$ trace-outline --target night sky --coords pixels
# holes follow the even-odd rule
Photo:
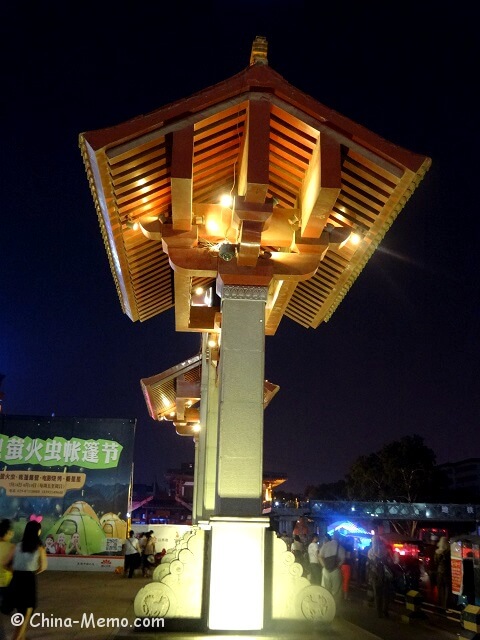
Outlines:
[[[284,317],[277,334],[266,338],[265,376],[281,388],[265,412],[264,469],[286,473],[290,479],[283,487],[287,492],[343,478],[354,460],[406,435],[419,434],[436,453],[438,463],[480,456],[480,360],[478,156],[479,122],[477,94],[479,53],[476,11],[470,3],[455,2],[455,14],[441,10],[437,3],[336,3],[264,1],[250,2],[205,2],[166,11],[163,2],[119,3],[5,2],[0,15],[2,27],[2,202],[0,240],[0,371],[3,375],[3,413],[17,415],[137,418],[134,481],[164,483],[165,470],[193,460],[193,439],[177,436],[171,423],[156,423],[148,415],[139,382],[199,352],[200,335],[175,332],[173,310],[142,323],[134,323],[121,311],[78,145],[80,132],[111,126],[156,109],[226,79],[247,67],[255,35],[267,37],[269,65],[291,84],[336,111],[402,147],[432,158],[432,167],[329,322],[308,330]]]

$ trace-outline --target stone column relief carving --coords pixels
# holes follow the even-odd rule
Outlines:
[[[204,555],[205,531],[198,529],[194,529],[181,536],[174,549],[170,549],[163,558],[161,564],[155,568],[153,575],[153,582],[148,584],[137,593],[134,602],[134,612],[137,617],[184,618],[195,619],[201,619],[202,607],[203,564]]]
[[[228,285],[223,285],[222,298],[223,299],[260,300],[267,301],[268,293],[268,287],[254,286]]]
[[[284,541],[276,537],[276,533],[270,532],[275,538],[273,542],[272,606],[272,620],[294,620],[330,623],[335,616],[336,606],[333,596],[321,586],[311,585],[309,580],[303,576],[303,567],[295,561],[295,555],[288,550]]]

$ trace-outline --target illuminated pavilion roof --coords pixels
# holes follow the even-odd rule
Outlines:
[[[202,357],[201,353],[180,363],[161,373],[151,377],[141,379],[141,386],[150,417],[156,420],[167,420],[173,422],[179,435],[194,435],[195,424],[199,424],[199,409]],[[264,385],[264,410],[279,390],[279,386],[265,380]]]
[[[176,329],[180,331],[212,331],[218,322],[219,299],[214,296],[219,273],[225,283],[240,283],[236,275],[249,275],[251,283],[269,286],[266,310],[266,335],[275,334],[283,314],[304,327],[316,328],[330,318],[431,165],[430,159],[399,147],[318,102],[290,84],[268,65],[266,39],[255,39],[249,66],[233,77],[176,102],[112,127],[81,133],[79,141],[111,269],[122,308],[132,321],[144,321],[175,306]],[[194,291],[200,285],[211,293],[208,302],[194,304]],[[223,242],[234,251],[228,262],[219,253]],[[224,192],[235,196],[231,206],[218,204]]]

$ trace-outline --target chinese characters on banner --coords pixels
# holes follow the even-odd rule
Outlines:
[[[130,507],[135,421],[130,419],[89,419],[50,417],[9,416],[0,413],[0,514],[12,520],[18,540],[27,521],[34,518],[42,520],[42,533],[49,558],[49,568],[63,570],[112,570],[123,561],[122,544],[127,535],[127,513]]]

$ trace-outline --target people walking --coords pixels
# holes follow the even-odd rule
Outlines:
[[[3,519],[0,523],[0,610],[1,608],[2,602],[13,575],[11,566],[14,547],[14,545],[11,541],[14,534],[10,519]],[[5,640],[7,636],[6,631],[3,625],[3,616],[0,616],[0,640]]]
[[[389,608],[392,595],[393,585],[393,573],[392,569],[393,561],[392,557],[386,545],[378,536],[374,536],[372,540],[372,544],[368,554],[368,578],[373,594],[374,604],[378,617],[389,617]]]
[[[150,531],[146,533],[146,543],[143,548],[142,557],[142,569],[143,577],[149,577],[151,571],[155,565],[155,552],[156,554],[155,546],[156,538]]]
[[[19,640],[24,638],[28,627],[31,616],[37,605],[37,585],[36,576],[47,569],[47,558],[45,549],[40,538],[41,526],[37,520],[31,520],[26,524],[21,542],[14,547],[11,557],[13,572],[12,578],[6,592],[2,606],[2,611],[7,612],[16,611],[24,616],[22,624],[15,628],[12,640]]]
[[[319,554],[319,559],[322,566],[322,586],[331,593],[337,605],[338,605],[341,599],[342,589],[342,576],[340,568],[345,559],[345,549],[340,543],[340,534],[335,531],[333,539],[327,540],[320,549]]]
[[[125,574],[128,578],[132,578],[136,569],[140,567],[141,561],[141,554],[138,540],[135,536],[134,531],[131,530],[128,537],[125,541],[124,545],[125,563]]]
[[[296,562],[302,564],[302,562],[304,551],[304,545],[300,539],[299,535],[295,535],[292,543],[290,549],[293,554],[294,554]]]
[[[434,556],[434,563],[436,579],[436,583],[438,591],[438,606],[442,609],[446,611],[451,590],[451,565],[450,546],[446,537],[442,536],[437,545]]]
[[[319,538],[317,534],[313,534],[310,542],[307,548],[309,573],[310,573],[310,581],[312,585],[321,585],[321,566],[319,563],[319,548],[318,544]]]
[[[350,544],[345,544],[344,548],[345,550],[345,558],[343,563],[341,564],[340,569],[342,576],[342,591],[344,600],[349,600],[350,582],[352,573],[353,555],[353,546]]]

